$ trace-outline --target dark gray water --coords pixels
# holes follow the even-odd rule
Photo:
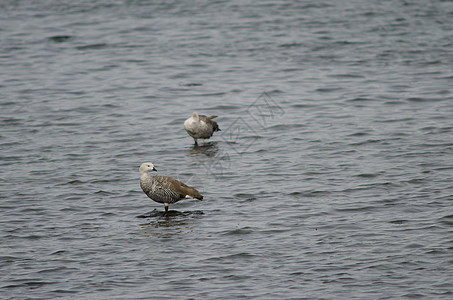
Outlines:
[[[10,1],[0,3],[0,299],[235,299],[346,299],[411,298],[452,299],[453,287],[453,2],[445,0],[419,1],[177,1]],[[150,200],[140,191],[138,166],[145,161],[152,161],[161,174],[171,175],[201,190],[204,201],[188,200],[171,206],[169,215],[163,215],[164,206]],[[194,110],[207,115],[217,114],[220,129],[206,146],[196,147],[181,126]]]

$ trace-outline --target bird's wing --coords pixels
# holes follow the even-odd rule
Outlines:
[[[168,176],[163,175],[159,175],[158,179],[161,184],[163,188],[166,188],[171,190],[183,196],[183,197],[188,196],[199,199],[201,200],[203,197],[197,190],[175,179]]]
[[[204,121],[205,122],[212,127],[214,131],[220,131],[220,129],[216,121],[211,120],[215,118],[218,116],[214,115],[209,117],[203,116],[205,115],[200,115],[200,120]]]

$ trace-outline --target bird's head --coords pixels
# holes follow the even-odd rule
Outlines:
[[[146,163],[142,163],[139,169],[141,174],[146,173],[150,171],[157,171],[153,164],[149,162],[144,162]]]

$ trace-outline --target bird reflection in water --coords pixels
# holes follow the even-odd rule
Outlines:
[[[155,209],[152,211],[136,217],[139,218],[145,218],[150,221],[146,223],[140,224],[141,227],[147,235],[162,236],[170,235],[185,232],[190,226],[191,220],[201,217],[204,213],[200,210],[192,211],[186,211],[182,212],[174,210],[170,210],[166,212]],[[171,231],[160,232],[162,231],[154,231],[160,228],[174,229],[170,232]]]
[[[217,142],[210,142],[203,144],[199,145],[195,144],[188,150],[188,155],[191,156],[195,156],[204,155],[210,157],[214,157],[218,151],[219,150],[217,144]]]

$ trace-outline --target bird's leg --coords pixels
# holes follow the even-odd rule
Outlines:
[[[206,144],[207,143],[207,139],[203,139],[203,143]]]
[[[164,203],[165,207],[165,211],[167,214],[169,205],[168,203]]]
[[[197,138],[193,138],[194,140],[195,145],[198,145],[197,140]]]

